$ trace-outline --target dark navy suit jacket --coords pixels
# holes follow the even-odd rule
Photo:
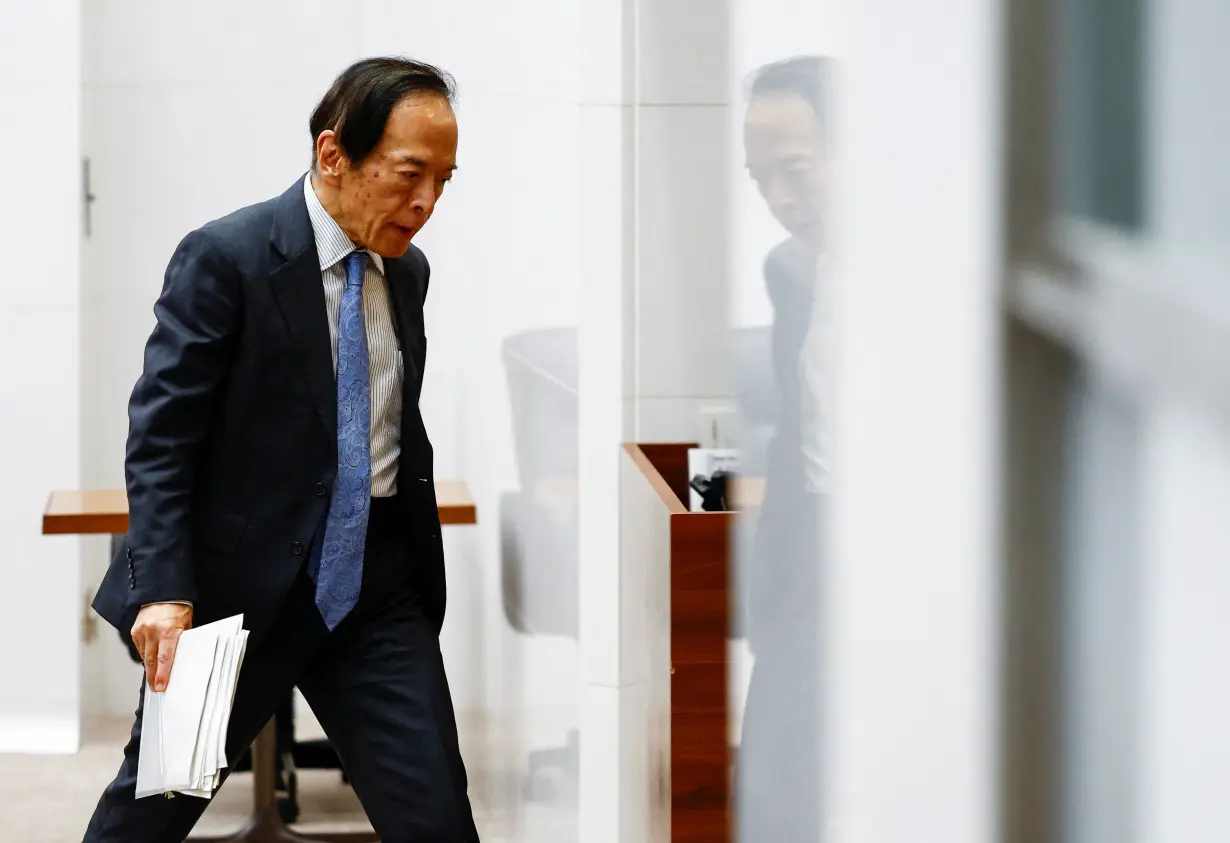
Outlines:
[[[186,236],[172,256],[155,310],[157,323],[146,346],[143,371],[129,402],[130,425],[125,466],[131,523],[123,545],[110,567],[92,605],[104,619],[126,633],[144,603],[181,600],[193,601],[195,626],[241,612],[254,640],[269,628],[294,580],[322,538],[324,518],[337,468],[336,391],[324,288],[301,179],[278,198],[233,213]],[[430,445],[418,407],[426,352],[423,311],[430,270],[424,255],[413,245],[402,259],[385,259],[386,278],[403,357],[404,382],[398,490],[414,558],[408,558],[428,615],[439,630],[444,618],[446,589]]]
[[[802,406],[813,398],[803,393],[800,366],[812,320],[817,281],[816,257],[793,238],[776,247],[765,261],[765,283],[773,307],[772,364],[778,408],[775,429],[767,450],[764,497],[760,509],[748,575],[747,636],[756,657],[810,646],[816,635],[812,626],[818,623],[819,607],[817,600],[820,567],[817,520],[820,516],[820,498],[807,491]]]

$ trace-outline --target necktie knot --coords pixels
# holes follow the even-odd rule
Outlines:
[[[346,278],[347,287],[361,287],[363,283],[367,260],[367,252],[363,250],[357,250],[345,256]]]

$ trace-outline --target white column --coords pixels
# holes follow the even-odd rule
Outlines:
[[[0,649],[5,653],[0,691],[0,752],[72,753],[78,749],[80,704],[78,662],[83,599],[79,587],[79,539],[40,536],[41,512],[50,490],[79,486],[82,419],[79,393],[81,296],[79,268],[81,201],[79,4],[73,0],[0,4],[0,113],[6,114],[6,130],[0,138],[0,156],[8,163],[4,201],[0,209],[0,250],[5,256],[4,296],[0,297],[0,409],[1,475],[0,495]]]
[[[633,324],[629,306],[635,244],[632,227],[635,184],[633,165],[635,34],[631,3],[623,0],[599,0],[586,4],[581,26],[581,244],[578,343],[578,444],[579,628],[582,671],[579,814],[580,836],[595,843],[620,843],[628,839],[622,812],[630,798],[623,773],[625,735],[620,712],[627,705],[621,677],[620,480],[620,446],[630,432],[623,395],[632,381],[631,354]]]
[[[606,0],[586,5],[583,27],[582,163],[583,167],[580,356],[580,620],[584,683],[581,748],[580,829],[584,838],[602,843],[648,843],[662,832],[663,805],[653,803],[657,784],[647,779],[653,747],[652,707],[642,657],[648,646],[667,646],[644,621],[647,586],[643,553],[621,545],[621,524],[620,445],[631,440],[680,441],[695,438],[700,407],[730,398],[727,370],[729,102],[727,3],[660,3],[643,0]]]

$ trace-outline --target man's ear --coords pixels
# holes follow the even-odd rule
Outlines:
[[[342,175],[348,168],[348,161],[341,148],[334,130],[329,129],[322,132],[316,140],[317,171],[320,177],[328,183],[332,183]]]

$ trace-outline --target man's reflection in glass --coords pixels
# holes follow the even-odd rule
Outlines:
[[[826,59],[804,56],[764,67],[753,76],[744,127],[746,166],[772,214],[790,236],[768,254],[763,274],[774,312],[771,333],[772,377],[776,387],[776,423],[766,456],[765,491],[746,579],[747,636],[755,662],[746,704],[737,773],[737,828],[741,843],[816,841],[820,836],[819,669],[819,533],[828,479],[827,436],[816,410],[820,370],[820,280],[827,243],[828,114],[824,95],[829,69]]]

